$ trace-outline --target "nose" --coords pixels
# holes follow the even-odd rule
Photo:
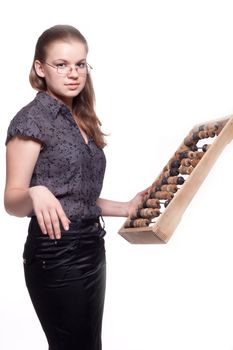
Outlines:
[[[79,75],[78,69],[79,68],[75,67],[70,66],[70,69],[68,75],[71,77],[78,77]]]

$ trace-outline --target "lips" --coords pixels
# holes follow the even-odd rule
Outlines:
[[[78,83],[69,83],[71,84],[66,84],[67,87],[71,89],[75,89],[79,87],[80,84]]]

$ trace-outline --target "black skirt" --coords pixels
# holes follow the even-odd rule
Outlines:
[[[105,231],[98,219],[72,221],[69,231],[62,231],[61,239],[53,240],[42,233],[35,217],[30,220],[28,235],[23,252],[25,278],[27,287],[34,307],[47,338],[50,350],[102,350],[101,333],[106,281],[106,268],[104,239]]]

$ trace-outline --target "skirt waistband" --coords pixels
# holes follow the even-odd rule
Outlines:
[[[29,225],[28,234],[25,244],[23,256],[25,262],[29,263],[35,261],[42,263],[48,267],[52,268],[64,263],[77,262],[82,265],[82,261],[87,259],[88,261],[97,262],[100,254],[101,256],[104,251],[104,237],[106,233],[101,224],[99,218],[93,219],[75,221],[71,222],[70,226],[68,231],[62,230],[60,239],[53,240],[47,235],[43,234],[35,217],[33,217]]]

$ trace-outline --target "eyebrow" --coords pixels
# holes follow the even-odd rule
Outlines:
[[[65,59],[59,58],[58,59],[54,59],[54,63],[56,61],[62,61],[66,63],[68,63],[70,62]],[[80,62],[86,61],[86,58],[84,58],[79,60],[78,59],[77,63],[82,63]]]

